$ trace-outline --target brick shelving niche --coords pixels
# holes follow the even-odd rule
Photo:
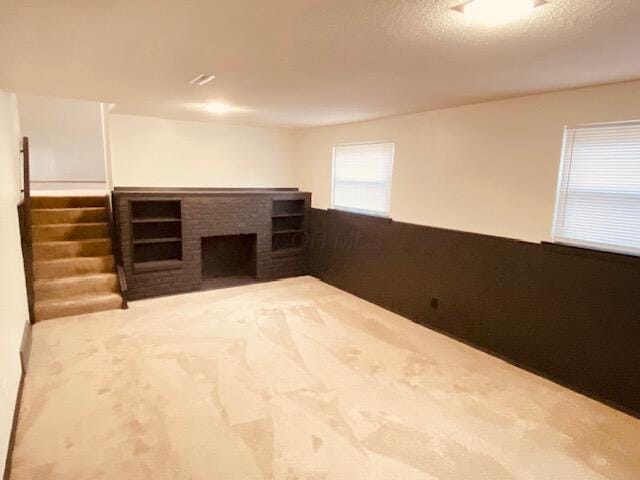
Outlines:
[[[133,265],[136,272],[159,270],[175,268],[180,268],[182,261],[182,237],[181,204],[180,200],[137,200],[131,202],[131,225],[132,231],[131,238],[133,250]]]
[[[304,228],[305,212],[305,199],[274,199],[272,202],[272,251],[284,255],[301,253],[303,248],[305,232]]]

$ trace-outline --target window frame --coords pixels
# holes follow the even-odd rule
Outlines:
[[[574,239],[562,236],[558,231],[559,226],[558,222],[560,215],[565,215],[566,211],[561,211],[561,198],[563,191],[564,175],[566,163],[570,161],[567,157],[567,144],[570,132],[580,129],[595,128],[604,128],[617,126],[640,125],[640,120],[633,120],[631,121],[624,121],[584,124],[565,125],[563,132],[563,137],[560,163],[558,172],[556,190],[552,228],[551,235],[552,243],[557,245],[590,250],[607,253],[611,253],[633,257],[640,257],[640,247],[630,247],[601,242],[578,239]],[[584,193],[600,194],[605,195],[623,195],[622,193],[611,190],[584,189]],[[626,195],[631,197],[631,193]],[[573,154],[573,145],[571,151]]]
[[[331,182],[331,208],[334,210],[368,216],[390,219],[392,190],[395,162],[396,142],[391,140],[377,140],[375,141],[337,143],[332,145],[332,159]],[[343,147],[366,145],[375,145],[378,144],[391,144],[391,158],[390,179],[388,183],[387,198],[388,212],[383,212],[372,210],[360,209],[335,205],[335,192],[336,180],[335,176],[336,170],[336,153],[338,148]],[[380,186],[383,182],[360,182],[363,183],[372,183]]]

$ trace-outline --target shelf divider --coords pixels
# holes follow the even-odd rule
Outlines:
[[[132,223],[160,223],[177,222],[181,222],[181,218],[169,217],[148,217],[144,218],[132,218]]]
[[[182,241],[180,237],[161,237],[157,238],[139,239],[133,241],[134,245],[152,244],[159,243],[167,243],[180,242]]]

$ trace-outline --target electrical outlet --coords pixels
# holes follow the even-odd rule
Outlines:
[[[439,299],[435,297],[434,296],[431,300],[430,304],[432,309],[438,309],[439,303]]]

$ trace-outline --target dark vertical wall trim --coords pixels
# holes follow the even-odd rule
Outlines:
[[[409,318],[425,326],[442,332],[627,412],[640,418],[640,259],[608,254],[589,255],[570,248],[558,248],[501,238],[409,224],[341,212],[312,209],[311,219],[311,262],[313,274],[333,285]]]

